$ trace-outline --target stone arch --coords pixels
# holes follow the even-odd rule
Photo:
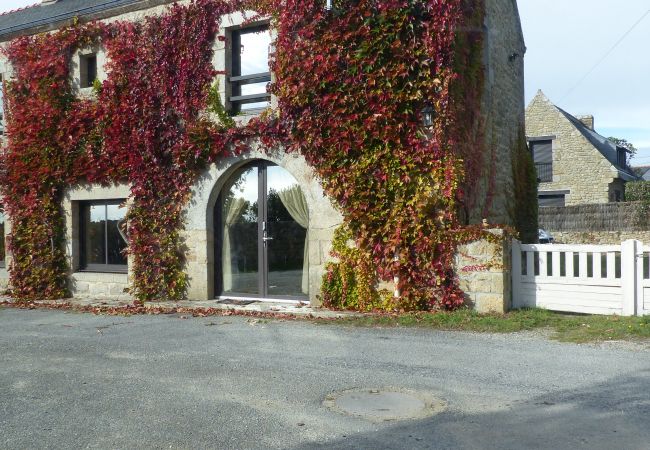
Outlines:
[[[238,156],[225,158],[210,166],[193,186],[192,198],[186,209],[186,227],[184,232],[187,249],[187,269],[190,280],[188,297],[193,300],[207,300],[215,298],[214,277],[215,266],[213,210],[220,192],[227,179],[240,167],[255,160],[267,160],[285,169],[296,179],[306,198],[309,210],[309,297],[312,304],[316,305],[325,264],[329,256],[333,232],[342,221],[342,217],[325,195],[316,174],[301,155],[287,153],[279,149],[269,151],[261,147],[257,146]]]

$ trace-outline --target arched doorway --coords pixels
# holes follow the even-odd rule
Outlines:
[[[300,300],[307,300],[309,292],[308,239],[309,217],[306,199],[295,178],[282,167],[265,160],[256,160],[235,170],[225,183],[214,206],[215,260],[215,292],[218,297]]]

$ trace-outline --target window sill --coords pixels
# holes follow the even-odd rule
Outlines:
[[[78,282],[90,282],[111,283],[128,284],[128,275],[126,272],[86,271],[87,270],[82,271],[78,270],[71,275],[72,280]]]
[[[252,119],[260,116],[267,108],[262,109],[249,110],[245,112],[238,113],[237,115],[231,116],[237,126],[244,126],[248,124]]]
[[[95,99],[96,97],[95,89],[92,87],[78,87],[78,94],[80,98],[85,99]]]
[[[98,269],[79,269],[74,273],[91,274],[120,274],[127,275],[128,273],[128,269],[121,270],[115,269],[116,270],[108,269],[104,270]]]

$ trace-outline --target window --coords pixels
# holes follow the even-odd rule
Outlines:
[[[6,254],[5,251],[5,219],[4,212],[0,210],[0,267],[5,267]]]
[[[565,207],[565,194],[539,194],[538,197],[539,207]]]
[[[124,200],[110,200],[112,201],[86,202],[80,204],[80,266],[82,270],[109,272],[127,272],[127,260],[124,251],[127,245],[125,221],[126,208],[121,206]]]
[[[538,180],[540,182],[553,182],[552,157],[552,140],[537,140],[530,142],[530,147],[536,168]]]
[[[627,151],[621,147],[617,147],[617,163],[619,167],[626,168],[627,166]]]
[[[79,67],[80,67],[80,88],[88,88],[93,87],[94,82],[97,78],[97,58],[96,54],[90,54],[86,55],[81,55]]]
[[[232,63],[231,90],[230,104],[232,112],[236,114],[243,111],[252,111],[267,108],[270,104],[270,95],[267,91],[267,83],[271,80],[269,64],[269,50],[271,43],[270,31],[267,25],[253,27],[232,31],[232,52],[231,59]]]

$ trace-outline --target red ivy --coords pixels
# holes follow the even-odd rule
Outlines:
[[[64,223],[60,207],[64,188],[78,182],[130,182],[132,203],[128,213],[130,242],[128,248],[133,264],[132,292],[140,300],[183,298],[187,287],[181,236],[184,209],[199,173],[211,162],[244,150],[253,137],[268,145],[285,145],[287,150],[300,152],[318,173],[328,194],[337,202],[360,247],[372,256],[367,267],[383,280],[398,275],[405,308],[455,307],[463,302],[452,268],[456,245],[479,235],[478,229],[461,227],[456,213],[467,194],[462,188],[468,174],[475,175],[469,161],[483,161],[480,144],[481,36],[463,37],[463,27],[482,24],[482,0],[371,0],[335,1],[333,11],[326,11],[321,0],[286,0],[280,4],[266,0],[195,0],[185,6],[173,5],[167,13],[135,23],[75,26],[52,34],[20,38],[11,43],[6,53],[17,71],[7,90],[9,145],[3,158],[4,203],[13,225],[10,247],[13,258],[10,281],[18,298],[65,298],[68,269],[64,253]],[[201,113],[207,107],[208,89],[216,73],[211,65],[213,44],[221,15],[251,9],[273,16],[278,34],[272,64],[277,80],[271,87],[279,102],[279,117],[252,121],[244,128],[225,129],[206,120]],[[108,54],[108,78],[99,89],[96,101],[76,98],[69,81],[70,55],[77,49],[101,42]],[[435,126],[427,133],[422,130],[419,113],[426,104],[436,107]]]
[[[460,228],[457,215],[467,161],[483,159],[477,125],[482,85],[480,58],[480,40],[461,37],[463,28],[482,23],[483,11],[481,2],[460,0],[416,1],[411,0],[334,2],[334,11],[325,11],[319,2],[307,0],[287,0],[287,5],[279,20],[274,69],[278,80],[273,89],[279,100],[281,119],[291,138],[291,148],[302,153],[322,178],[325,189],[338,203],[359,247],[370,252],[373,271],[384,281],[398,275],[402,301],[397,307],[405,309],[422,309],[459,306],[464,301],[453,270],[453,260],[458,243],[475,238],[480,230]],[[424,133],[419,112],[427,105],[435,107],[436,119],[433,129]]]

